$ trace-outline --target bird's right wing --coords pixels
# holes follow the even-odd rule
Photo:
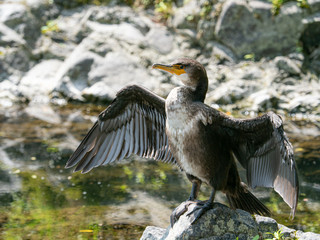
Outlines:
[[[294,217],[298,200],[299,186],[295,160],[293,153],[293,148],[283,129],[283,123],[281,117],[272,112],[268,113],[256,118],[243,120],[238,119],[224,118],[221,124],[229,134],[233,147],[233,152],[243,167],[247,169],[247,178],[249,186],[253,188],[257,186],[272,187],[281,195],[284,200],[292,209],[292,217]]]
[[[283,123],[281,118],[276,114],[272,112],[252,119],[235,119],[207,106],[202,106],[203,116],[203,121],[212,132],[221,136],[224,136],[226,141],[230,144],[232,151],[237,159],[247,171],[247,175],[248,185],[253,188],[257,186],[270,187],[274,188],[292,209],[292,216],[294,216],[297,205],[299,189],[298,177],[293,152],[293,148],[283,129]]]
[[[171,163],[176,163],[176,162],[170,150],[165,130],[166,119],[165,106],[165,100],[144,88],[134,85],[122,89],[108,108],[101,112],[97,121],[72,155],[66,164],[66,168],[76,166],[75,171],[81,171],[85,173],[98,166],[107,164],[128,157],[133,153],[141,157],[153,159]]]

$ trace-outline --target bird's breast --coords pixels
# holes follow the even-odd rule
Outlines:
[[[186,151],[192,151],[192,149],[186,146],[192,144],[192,139],[197,130],[197,128],[195,120],[188,118],[188,114],[180,110],[175,113],[169,113],[167,117],[166,128],[166,132],[168,137],[169,143],[175,157],[184,171],[190,174],[195,172],[196,166],[193,162],[189,157],[190,154]]]
[[[199,125],[203,118],[202,113],[200,112],[194,112],[190,110],[191,106],[185,103],[181,103],[178,99],[171,98],[166,103],[166,112],[167,116],[166,123],[166,131],[170,147],[173,154],[184,171],[197,177],[200,179],[204,180],[204,176],[202,167],[199,161],[201,161],[201,142],[203,141],[197,141],[202,138],[200,130]],[[199,155],[199,158],[194,157]]]

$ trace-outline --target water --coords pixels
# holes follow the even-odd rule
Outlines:
[[[64,169],[64,165],[72,152],[91,126],[94,119],[103,108],[90,105],[70,105],[62,107],[53,107],[60,123],[49,123],[30,116],[23,111],[23,106],[18,107],[9,113],[2,113],[0,119],[0,239],[139,239],[146,225],[165,227],[169,226],[169,217],[173,208],[188,197],[191,189],[191,185],[182,173],[174,166],[152,161],[147,161],[134,157],[106,167],[97,168],[87,174],[74,173],[69,169]],[[296,217],[293,221],[289,220],[290,209],[276,193],[267,189],[259,189],[254,192],[272,211],[277,222],[306,231],[320,232],[320,228],[317,222],[320,218],[320,132],[318,123],[314,120],[300,119],[293,117],[287,117],[285,127],[289,130],[288,134],[295,148],[295,153],[301,186],[301,193]],[[200,198],[206,200],[211,190],[203,185]],[[225,197],[220,193],[215,200],[225,204]]]

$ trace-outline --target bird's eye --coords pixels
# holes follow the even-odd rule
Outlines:
[[[181,65],[180,64],[179,69],[184,69],[184,67],[185,66]]]

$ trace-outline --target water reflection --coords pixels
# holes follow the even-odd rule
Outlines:
[[[83,106],[70,106],[55,109],[61,120],[62,124],[50,124],[24,115],[14,118],[2,118],[0,134],[0,238],[9,239],[74,239],[75,237],[83,239],[135,239],[140,237],[146,225],[154,225],[164,227],[168,226],[170,213],[173,208],[188,197],[191,188],[189,183],[176,167],[153,161],[140,160],[132,158],[110,166],[97,168],[87,174],[74,173],[70,170],[64,169],[65,162],[92,124],[93,119],[102,109],[101,107]],[[275,217],[280,223],[308,231],[320,232],[320,228],[317,223],[320,207],[320,153],[319,149],[320,141],[319,134],[313,136],[301,134],[305,124],[291,120],[289,124],[294,124],[300,132],[292,130],[289,136],[294,144],[301,185],[301,191],[297,215],[293,222],[288,219],[290,209],[277,194],[265,189],[257,189],[257,194],[262,200],[273,212]],[[203,187],[200,197],[204,199],[208,197],[209,189]],[[216,200],[223,203],[224,197],[219,194]]]

